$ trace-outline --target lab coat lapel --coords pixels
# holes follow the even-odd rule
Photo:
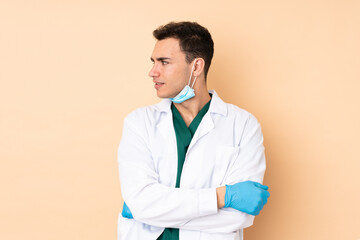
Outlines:
[[[212,98],[208,112],[205,114],[198,128],[195,133],[188,149],[188,153],[191,149],[193,145],[194,146],[198,140],[210,132],[215,126],[214,122],[212,118],[212,114],[219,114],[225,116],[226,116],[227,112],[226,108],[226,104],[222,101],[214,90],[211,90],[208,92],[212,94]]]
[[[208,111],[204,116],[195,133],[188,149],[189,152],[194,145],[195,145],[197,141],[208,133],[214,128],[214,124],[210,114]]]
[[[173,125],[172,115],[170,111],[169,113],[161,113],[165,115],[166,116],[161,117],[159,123],[157,124],[157,128],[164,139],[167,143],[173,143],[174,139],[176,144],[176,137]]]
[[[176,136],[173,124],[173,119],[171,109],[170,110],[171,104],[171,100],[165,99],[159,103],[155,105],[155,108],[159,113],[156,126],[157,131],[159,131],[160,138],[158,140],[158,144],[160,144],[162,149],[166,149],[166,154],[169,159],[174,159],[173,164],[176,172],[177,160],[177,147]],[[175,175],[175,180],[176,182],[176,173]]]
[[[177,159],[178,161],[177,152],[177,144],[175,132],[173,125],[172,115],[170,111],[166,113],[161,113],[162,117],[160,118],[158,123],[156,127],[159,132],[158,137],[157,143],[159,144],[159,152],[161,152],[161,158],[163,162],[162,164],[166,165],[168,169],[165,174],[167,176],[163,178],[163,181],[168,182],[169,186],[176,186],[177,166]]]
[[[165,140],[168,142],[172,143],[173,140],[176,139],[175,133],[173,125],[172,115],[170,107],[172,102],[168,99],[163,99],[161,102],[155,105],[155,108],[158,112],[159,113],[157,121],[157,129]]]

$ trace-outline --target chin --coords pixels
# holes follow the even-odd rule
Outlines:
[[[162,98],[162,99],[165,98],[169,98],[169,96],[167,94],[161,93],[158,91],[157,93],[157,97]]]
[[[164,99],[165,98],[171,98],[174,97],[170,94],[165,92],[162,92],[158,90],[157,93],[157,97]]]

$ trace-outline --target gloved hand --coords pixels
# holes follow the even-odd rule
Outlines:
[[[230,207],[235,209],[255,216],[259,214],[263,207],[267,202],[267,200],[270,195],[268,191],[268,187],[259,183],[251,181],[244,181],[246,182],[241,182],[231,185],[226,185],[225,202],[225,208]]]
[[[133,219],[132,213],[131,212],[129,208],[128,207],[124,201],[123,207],[122,214],[122,215],[124,218]]]

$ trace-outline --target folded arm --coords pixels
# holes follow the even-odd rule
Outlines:
[[[121,178],[124,199],[128,204],[136,220],[150,225],[161,227],[168,227],[209,232],[232,232],[252,225],[254,217],[248,214],[257,215],[260,210],[251,212],[243,209],[236,206],[236,198],[233,205],[228,204],[228,208],[222,208],[225,204],[225,196],[224,187],[216,189],[199,189],[197,190],[166,187],[158,183],[158,177],[154,169],[153,162],[150,156],[150,151],[145,147],[147,142],[138,135],[131,125],[125,124],[123,140],[119,148],[119,160],[120,176],[125,174],[126,178]],[[265,169],[265,160],[262,134],[261,129],[255,118],[251,117],[248,121],[240,145],[240,152],[236,160],[233,165],[228,171],[224,180],[225,184],[234,184],[238,182],[244,182],[249,180],[257,182],[262,182]],[[128,157],[129,150],[133,153]]]
[[[156,171],[147,140],[140,134],[140,130],[133,125],[131,120],[126,117],[123,130],[123,136],[118,151],[118,157],[120,178],[122,194],[124,199],[131,211],[134,219],[143,223],[155,226],[166,227],[179,225],[192,219],[217,213],[217,201],[215,188],[207,189],[183,189],[164,186],[158,182],[159,177]]]

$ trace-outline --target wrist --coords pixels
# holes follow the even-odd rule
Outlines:
[[[224,186],[216,188],[217,199],[217,203],[218,209],[220,209],[224,207],[225,205],[225,200],[226,186]]]

